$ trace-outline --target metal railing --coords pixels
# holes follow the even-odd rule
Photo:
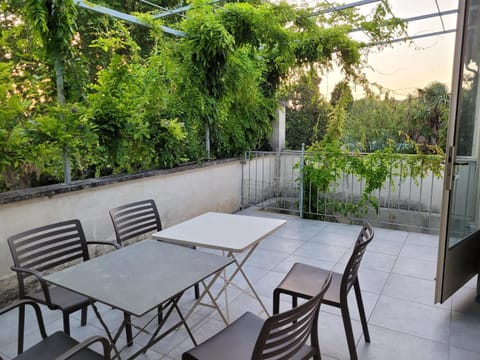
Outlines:
[[[337,204],[352,204],[359,200],[365,185],[364,180],[353,175],[344,173],[327,194],[319,191],[310,183],[306,183],[302,180],[305,152],[301,151],[259,152],[246,152],[243,165],[242,194],[242,206],[258,206],[267,210],[292,213],[304,217],[351,223],[358,223],[364,220],[370,221],[376,225],[389,228],[437,233],[440,225],[441,198],[443,187],[443,178],[436,176],[431,172],[425,171],[423,177],[416,178],[395,176],[393,171],[382,187],[373,194],[378,202],[378,212],[371,208],[366,213],[342,215],[334,210]],[[396,167],[405,167],[409,166],[406,160]],[[329,206],[318,206],[328,202]]]

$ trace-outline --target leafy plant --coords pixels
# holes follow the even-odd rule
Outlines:
[[[386,147],[367,154],[352,152],[344,146],[340,140],[343,133],[345,114],[343,110],[343,97],[337,104],[331,114],[327,132],[323,140],[312,144],[307,150],[303,169],[304,195],[305,213],[351,216],[367,213],[372,208],[378,213],[378,200],[374,193],[382,189],[383,185],[395,186],[394,179],[401,181],[410,178],[417,181],[431,173],[437,177],[441,176],[443,168],[442,162],[444,158],[443,153],[438,147],[430,146],[430,154],[425,154],[416,143],[411,145],[418,151],[414,154],[404,155],[397,153],[393,141],[389,141]],[[359,198],[350,197],[350,199],[340,198],[337,193],[340,183],[346,178],[354,179],[362,184]]]

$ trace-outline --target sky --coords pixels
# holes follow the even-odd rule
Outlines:
[[[380,51],[371,51],[367,61],[371,68],[365,72],[370,82],[378,83],[383,89],[388,89],[391,95],[398,99],[402,99],[411,94],[416,94],[416,89],[424,87],[435,81],[443,82],[450,90],[453,64],[455,33],[450,33],[393,44],[391,48],[386,48]],[[400,18],[406,18],[429,14],[438,12],[436,2],[441,12],[458,8],[458,0],[390,0],[393,13]],[[409,23],[407,33],[411,36],[441,31],[443,27],[447,30],[456,28],[456,14],[443,16],[443,25],[439,17],[417,21]],[[321,91],[328,99],[335,85],[340,79],[339,74],[334,72],[326,75],[320,85]],[[363,97],[363,91],[358,87],[353,90],[355,97]],[[358,9],[367,13],[375,4],[362,6]],[[348,0],[341,3],[351,3],[355,0]]]

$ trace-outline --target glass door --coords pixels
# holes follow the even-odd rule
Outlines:
[[[437,270],[435,302],[443,302],[470,279],[479,273],[480,257],[480,189],[479,169],[480,147],[480,93],[479,88],[480,52],[480,0],[460,0],[455,51],[450,113],[445,170],[445,178]]]

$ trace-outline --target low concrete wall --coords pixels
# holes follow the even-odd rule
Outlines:
[[[48,196],[28,196],[32,199],[11,202],[0,205],[0,303],[4,302],[16,295],[17,280],[10,268],[12,261],[6,240],[8,236],[32,228],[63,220],[79,219],[83,226],[88,240],[114,240],[113,227],[108,213],[109,209],[131,202],[151,198],[156,202],[164,228],[168,227],[208,211],[233,212],[240,208],[241,200],[241,165],[239,160],[231,160],[187,168],[158,172],[133,180],[117,182],[111,181],[100,186],[89,181],[89,186],[80,190],[58,193]]]

